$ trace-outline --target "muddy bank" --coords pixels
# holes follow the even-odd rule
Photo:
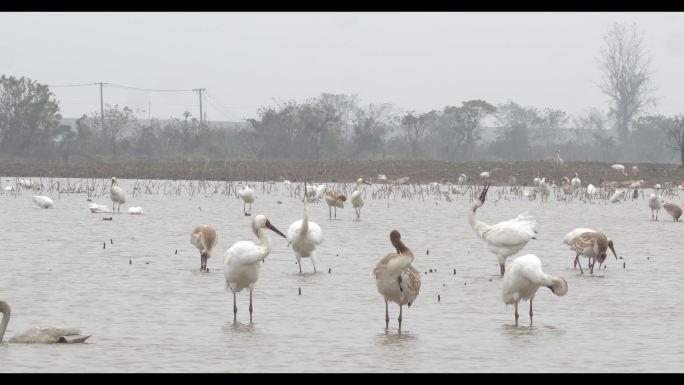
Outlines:
[[[130,160],[113,162],[74,161],[69,162],[57,161],[46,162],[30,161],[0,161],[0,177],[47,177],[98,178],[155,179],[188,180],[221,180],[236,181],[243,180],[262,181],[287,179],[302,182],[305,178],[312,182],[351,182],[360,176],[376,182],[379,173],[385,174],[389,180],[408,176],[413,183],[427,183],[442,180],[456,182],[461,173],[467,174],[469,183],[479,179],[479,174],[484,171],[490,172],[490,180],[495,184],[506,184],[513,175],[521,185],[529,184],[535,176],[545,177],[550,181],[560,182],[565,175],[571,179],[576,171],[585,185],[589,183],[598,184],[600,179],[611,181],[625,181],[635,179],[632,173],[632,163],[624,164],[629,175],[625,176],[611,168],[612,163],[592,162],[569,162],[559,165],[544,161],[496,162],[396,161],[351,161],[341,160],[307,161],[155,161]],[[643,179],[649,184],[671,181],[678,184],[684,182],[684,169],[675,164],[637,163],[639,170],[638,179]]]

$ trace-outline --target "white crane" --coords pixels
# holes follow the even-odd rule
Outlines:
[[[52,199],[46,196],[33,196],[32,201],[38,206],[45,209],[53,207],[54,203]]]
[[[619,164],[615,164],[611,166],[611,167],[619,173],[623,174],[623,175],[627,176],[629,175],[625,172],[625,168],[623,165]]]
[[[533,317],[533,300],[538,289],[542,286],[549,288],[552,292],[558,296],[564,296],[567,292],[568,288],[566,280],[561,277],[548,275],[543,272],[540,259],[535,254],[528,254],[516,258],[509,262],[507,272],[503,279],[502,298],[505,304],[515,304],[515,325],[518,326],[518,304],[520,300],[529,300],[530,327],[532,325]]]
[[[409,307],[413,304],[420,291],[421,282],[420,273],[411,264],[414,259],[413,253],[401,240],[401,235],[397,230],[393,230],[390,234],[390,240],[392,244],[396,249],[396,253],[389,253],[377,263],[373,271],[376,281],[377,290],[384,297],[386,306],[386,330],[389,323],[388,306],[388,302],[391,301],[398,304],[400,308],[400,312],[398,320],[399,326],[398,330],[401,334],[402,313],[403,305],[408,304]]]
[[[581,180],[578,176],[578,173],[575,173],[575,177],[572,179],[571,184],[573,191],[575,191],[581,188]]]
[[[243,201],[243,211],[246,212],[246,204],[250,204],[250,214],[251,212],[251,204],[254,202],[255,198],[254,190],[248,185],[250,184],[246,184],[239,192],[238,190],[238,195]]]
[[[612,195],[610,199],[612,203],[616,203],[624,200],[626,195],[626,192],[623,190],[619,191],[617,191]]]
[[[500,265],[500,272],[502,277],[505,272],[505,262],[508,257],[522,250],[531,239],[535,239],[536,230],[536,221],[532,216],[526,213],[520,214],[514,219],[502,222],[492,225],[488,225],[475,217],[476,210],[484,204],[490,184],[486,184],[479,198],[471,207],[469,213],[469,219],[470,225],[479,238],[485,242],[490,250],[495,254]]]
[[[361,178],[357,178],[356,187],[355,191],[351,195],[351,203],[355,209],[356,215],[357,220],[360,219],[360,211],[364,204],[364,201],[362,195],[361,188],[362,184],[371,185],[371,184]]]
[[[108,207],[108,206],[95,203],[90,203],[89,205],[89,209],[91,213],[111,213],[111,211]]]
[[[459,178],[458,179],[458,184],[461,185],[465,184],[467,180],[467,176],[464,174],[460,174]]]
[[[662,206],[662,203],[660,197],[659,192],[656,188],[656,192],[651,194],[649,200],[649,206],[651,210],[652,218],[652,220],[658,221],[658,215],[659,211]]]
[[[269,229],[275,232],[284,238],[288,238],[269,222],[265,215],[260,214],[255,216],[252,222],[252,229],[258,239],[258,242],[246,241],[239,241],[232,245],[225,254],[224,267],[225,286],[227,291],[229,288],[233,294],[234,304],[233,308],[234,316],[234,323],[236,320],[237,309],[236,302],[236,293],[248,287],[250,294],[250,303],[249,307],[250,319],[252,323],[252,296],[254,285],[258,279],[261,262],[270,254],[271,248],[271,242],[269,236],[265,233],[264,229]]]
[[[302,273],[301,258],[310,258],[313,266],[314,272],[316,272],[315,261],[315,248],[323,242],[323,234],[320,226],[316,223],[309,220],[309,212],[308,199],[304,199],[304,211],[303,218],[292,223],[288,229],[287,236],[288,241],[290,242],[299,266],[300,273]]]
[[[115,177],[112,177],[111,184],[110,193],[110,197],[113,203],[112,208],[112,212],[114,212],[115,203],[117,203],[117,212],[120,212],[120,205],[126,202],[126,197],[124,192],[122,188],[118,186],[118,182]]]
[[[9,339],[9,343],[79,343],[84,342],[91,336],[85,336],[81,335],[79,330],[74,329],[46,326],[37,326],[14,336]],[[9,322],[11,314],[11,309],[8,303],[0,300],[0,312],[3,316],[0,322],[0,342],[1,344]]]

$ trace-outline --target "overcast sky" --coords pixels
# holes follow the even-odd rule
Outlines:
[[[28,77],[45,84],[58,85],[103,82],[150,89],[191,89],[201,87],[209,90],[204,105],[209,120],[239,120],[256,116],[258,106],[272,104],[274,99],[304,101],[323,92],[357,94],[363,103],[393,102],[399,109],[422,112],[481,98],[495,105],[511,100],[526,106],[560,108],[574,115],[594,106],[606,111],[606,98],[595,85],[602,78],[597,63],[603,35],[614,22],[636,22],[645,35],[645,45],[650,52],[659,101],[656,112],[670,115],[684,112],[684,13],[0,13],[0,74]],[[185,109],[198,116],[198,99],[195,93],[160,93],[136,91],[104,86],[105,103],[124,105],[145,110],[151,105],[151,116],[160,118],[179,117]],[[73,117],[99,110],[99,88],[91,87],[53,88],[65,117]]]

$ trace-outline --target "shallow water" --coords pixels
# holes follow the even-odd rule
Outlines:
[[[305,259],[301,275],[286,241],[269,231],[274,248],[263,266],[254,291],[254,323],[249,325],[248,292],[238,293],[238,324],[232,322],[232,295],[224,290],[223,255],[234,241],[255,239],[239,199],[220,195],[204,197],[149,195],[131,196],[132,181],[122,180],[129,206],[143,206],[145,215],[91,214],[84,194],[54,196],[54,209],[40,209],[31,202],[31,193],[0,196],[0,297],[13,307],[6,338],[39,324],[79,328],[92,336],[85,345],[0,344],[0,371],[211,372],[280,371],[420,371],[572,371],[680,371],[684,348],[682,281],[683,268],[678,265],[684,223],[676,223],[661,209],[661,221],[651,222],[647,200],[595,204],[509,200],[490,199],[477,213],[487,224],[509,219],[526,210],[538,220],[538,236],[519,255],[532,252],[540,257],[546,273],[564,276],[570,289],[565,297],[558,297],[543,287],[534,299],[534,325],[529,327],[528,302],[520,302],[520,327],[514,327],[513,306],[503,305],[497,260],[468,226],[467,212],[470,202],[463,198],[448,202],[429,196],[424,200],[373,200],[368,192],[360,221],[355,221],[351,205],[338,210],[338,220],[329,221],[327,204],[311,204],[311,219],[322,227],[325,240],[318,250],[317,274]],[[397,229],[416,256],[414,266],[423,273],[421,293],[412,308],[404,308],[402,334],[397,334],[398,306],[390,304],[390,331],[384,331],[384,301],[377,291],[371,271],[378,260],[393,250],[388,240],[391,229]],[[606,270],[582,275],[571,266],[574,255],[562,242],[563,235],[578,226],[602,230],[614,241],[620,262],[609,253]],[[303,214],[302,202],[285,194],[281,183],[278,192],[258,196],[252,213],[263,213],[283,232]],[[190,232],[200,222],[216,227],[219,241],[208,264],[210,273],[201,273],[199,251],[189,243]],[[93,202],[111,205],[107,195]]]

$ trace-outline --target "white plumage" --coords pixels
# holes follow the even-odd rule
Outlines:
[[[356,187],[355,191],[351,195],[351,202],[354,208],[355,208],[356,218],[360,220],[360,213],[361,209],[364,205],[364,201],[362,195],[361,187],[363,183],[364,184],[371,185],[361,178],[357,178]]]
[[[126,203],[126,198],[123,189],[118,186],[118,182],[115,177],[112,177],[111,184],[110,193],[110,197],[113,203],[112,208],[112,212],[114,212],[114,208],[115,202],[117,205],[117,211],[120,212],[120,205]]]
[[[464,185],[467,180],[467,176],[464,174],[460,174],[458,181],[459,185]]]
[[[531,239],[535,239],[536,229],[536,222],[533,216],[526,213],[521,214],[511,220],[505,221],[492,225],[488,225],[475,217],[476,210],[484,204],[489,185],[486,185],[477,201],[471,207],[469,214],[469,219],[471,227],[481,240],[482,239],[486,243],[488,247],[496,256],[501,269],[501,275],[504,276],[506,258],[522,250]]]
[[[10,343],[77,343],[84,342],[91,336],[83,336],[78,329],[47,326],[36,326],[26,331],[13,336],[9,340]],[[0,301],[0,312],[4,316],[0,322],[0,343],[2,342],[11,314],[11,309],[8,303],[4,301]]]
[[[108,206],[95,203],[92,203],[88,206],[91,213],[111,213],[111,211],[108,207]]]
[[[610,167],[612,168],[620,173],[621,173],[626,176],[628,176],[628,175],[625,171],[624,172],[625,168],[623,165],[619,164],[615,164]]]
[[[572,179],[571,184],[573,191],[578,190],[580,187],[581,189],[581,181],[577,173],[575,173],[575,177]]]
[[[558,296],[562,296],[566,294],[568,289],[566,280],[561,277],[548,275],[543,272],[540,259],[536,255],[528,254],[516,258],[509,262],[506,274],[503,279],[502,298],[505,304],[515,304],[515,325],[518,326],[518,302],[521,300],[529,300],[530,304],[530,325],[532,325],[533,311],[532,301],[540,286],[545,286]]]
[[[617,191],[612,195],[610,199],[612,203],[616,203],[625,199],[625,194],[626,194],[624,190],[620,191]]]
[[[302,270],[301,263],[301,258],[310,258],[313,266],[314,272],[316,272],[315,263],[316,256],[315,251],[316,247],[322,243],[323,239],[323,234],[320,226],[316,223],[309,220],[309,213],[308,200],[305,199],[305,206],[303,218],[294,222],[289,226],[287,234],[287,240],[291,243],[301,274]]]
[[[250,323],[252,320],[252,294],[255,282],[258,280],[261,263],[270,253],[271,249],[271,242],[269,237],[263,230],[267,228],[279,234],[284,238],[288,238],[271,224],[269,220],[262,214],[255,216],[252,222],[252,229],[257,237],[258,242],[246,241],[239,241],[232,245],[225,254],[224,265],[224,273],[226,290],[230,289],[233,293],[234,301],[234,321],[236,321],[236,315],[237,311],[236,302],[236,293],[248,287],[250,292]]]
[[[128,214],[140,215],[144,214],[142,207],[129,207],[128,212]]]
[[[46,196],[33,196],[32,201],[38,206],[45,209],[50,208],[52,207],[54,203],[52,199]]]
[[[652,216],[652,220],[658,221],[658,213],[662,206],[662,203],[659,195],[656,189],[656,193],[652,193],[650,196],[649,201],[649,206],[651,210]]]
[[[239,192],[238,190],[238,195],[243,201],[243,211],[246,211],[246,204],[250,204],[250,213],[251,211],[251,204],[254,202],[255,198],[254,190],[248,185],[245,185]]]

